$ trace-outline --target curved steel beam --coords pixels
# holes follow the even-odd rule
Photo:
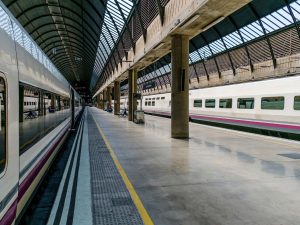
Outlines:
[[[252,72],[254,71],[254,68],[250,53],[247,45],[244,39],[244,38],[241,33],[240,28],[238,27],[236,22],[235,21],[233,17],[229,16],[228,18],[237,31],[243,43],[249,62],[250,66],[251,73]]]
[[[264,34],[264,38],[266,39],[270,52],[273,64],[274,70],[277,66],[277,63],[273,50],[269,37],[268,37],[264,26],[262,22],[260,17],[255,8],[252,4],[251,1],[248,5],[248,6],[251,10],[255,16],[259,23],[262,29]]]
[[[233,61],[231,57],[230,52],[229,52],[224,40],[222,36],[216,26],[215,26],[211,29],[214,29],[217,34],[221,40],[223,44],[223,46],[224,46],[228,56],[231,66],[233,73],[234,77],[236,74],[236,73]]]
[[[219,66],[215,57],[215,55],[214,55],[212,50],[211,47],[210,47],[208,42],[204,35],[201,33],[200,34],[200,35],[204,41],[205,43],[208,47],[212,55],[212,57],[215,63],[219,77],[220,79],[221,77],[221,73],[219,67]]]

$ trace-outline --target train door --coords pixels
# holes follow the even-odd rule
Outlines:
[[[8,76],[1,72],[0,73],[0,92],[1,108],[0,119],[1,123],[0,130],[0,225],[12,224],[16,215],[18,191],[19,171],[19,136],[18,123],[19,125],[18,104],[18,78],[14,75]]]

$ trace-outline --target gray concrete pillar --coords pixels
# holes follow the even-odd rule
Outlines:
[[[182,35],[174,35],[172,38],[172,49],[171,53],[172,61],[171,60],[172,68],[171,74],[172,72],[171,103],[171,138],[189,138],[189,75],[189,37]]]
[[[100,94],[96,96],[96,103],[98,108],[101,109],[102,104],[101,103],[101,92]]]
[[[58,110],[59,112],[61,109],[61,100],[60,96],[57,96]]]
[[[136,94],[137,92],[137,74],[135,70],[129,70],[128,79],[128,119],[129,121],[133,121],[134,113],[135,110],[137,110],[137,103],[136,99],[133,98],[135,92]]]
[[[75,96],[74,91],[75,90],[71,89],[71,128],[72,130],[75,126]]]
[[[111,107],[112,105],[112,99],[111,92],[111,88],[109,85],[107,88],[107,108]]]
[[[120,112],[120,83],[119,81],[115,81],[114,84],[114,115],[118,115]]]
[[[107,91],[105,90],[103,90],[103,110],[107,109],[106,108],[106,102],[107,96],[106,98],[107,94]]]
[[[44,95],[43,91],[40,91],[39,94],[38,108],[39,116],[47,115],[46,114],[46,110],[44,102]]]
[[[24,120],[24,87],[20,85],[19,86],[19,122],[23,122]]]
[[[51,95],[51,107],[57,108],[56,107],[56,96],[52,94]]]

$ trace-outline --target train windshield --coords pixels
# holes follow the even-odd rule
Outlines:
[[[6,90],[4,78],[0,77],[0,94],[1,108],[0,121],[1,119],[0,134],[0,173],[2,173],[5,167],[6,161]]]

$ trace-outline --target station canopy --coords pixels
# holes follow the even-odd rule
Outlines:
[[[146,37],[147,28],[156,17],[163,15],[162,10],[170,0],[29,0],[2,0],[16,18],[60,71],[72,85],[84,85],[94,92],[108,79],[112,72],[123,59],[127,57],[127,53],[130,48],[135,48],[135,44],[140,37]],[[229,65],[233,71],[241,66],[251,63],[251,52],[244,55],[249,57],[240,63],[235,60],[231,53],[227,55],[227,61],[221,63],[215,58],[225,53],[249,44],[259,39],[264,39],[269,53],[266,59],[271,58],[276,65],[276,55],[273,51],[269,36],[289,27],[294,27],[299,36],[300,0],[253,0],[247,5],[225,18],[218,24],[196,36],[190,42],[190,54],[189,58],[191,66],[202,63],[203,67],[200,72],[198,67],[194,66],[195,74],[193,75],[198,77],[204,75],[209,76],[209,72],[214,70],[220,72]],[[142,85],[152,80],[159,81],[160,85],[170,83],[170,77],[165,75],[170,73],[171,56],[168,54],[150,66],[139,72],[138,84]],[[126,81],[121,84],[126,90]],[[215,63],[208,64],[212,58]]]
[[[276,67],[276,59],[280,57],[286,56],[300,51],[300,22],[300,0],[274,0],[270,1],[260,0],[254,0],[224,19],[222,21],[191,39],[189,49],[190,79],[195,78],[199,79],[202,76],[206,76],[208,80],[210,74],[219,73],[219,77],[221,72],[231,70],[235,73],[235,69],[242,69],[249,70],[245,67],[250,65],[253,70],[253,64],[269,60],[273,60],[273,66]],[[153,87],[164,86],[171,83],[171,54],[169,53],[138,73],[138,85],[141,92],[146,84],[156,83],[148,86]],[[126,80],[121,85],[121,90],[126,91],[128,87]]]

